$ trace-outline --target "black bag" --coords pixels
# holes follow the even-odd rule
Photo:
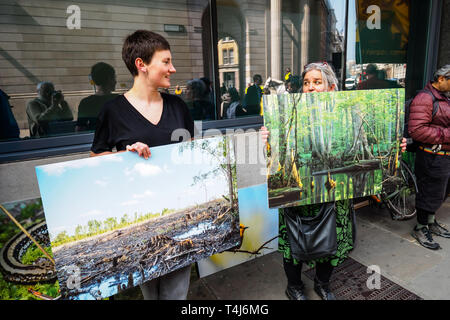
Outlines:
[[[285,208],[284,213],[288,237],[291,248],[292,256],[299,261],[307,261],[319,258],[335,255],[337,250],[336,212],[334,203],[328,203],[322,205],[318,214],[313,217],[302,217],[290,208]]]
[[[408,124],[410,113],[410,106],[413,101],[415,97],[418,93],[423,92],[429,94],[432,98],[433,104],[432,115],[432,119],[433,119],[437,112],[439,107],[439,100],[438,102],[432,92],[426,89],[425,89],[418,91],[416,95],[405,102],[405,115],[404,128],[403,137],[406,138],[407,142],[407,151],[410,152],[416,152],[419,146],[421,145],[420,142],[414,141],[410,136],[408,130]]]

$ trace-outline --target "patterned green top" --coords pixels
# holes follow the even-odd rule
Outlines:
[[[330,261],[331,265],[337,266],[345,260],[352,249],[354,245],[353,240],[353,205],[352,200],[342,200],[336,202],[336,217],[337,239],[337,250],[335,255],[333,256],[321,258],[306,262],[313,268],[316,262],[323,262]],[[279,244],[278,251],[282,253],[284,258],[285,259],[296,264],[300,263],[296,259],[292,257],[284,216],[284,210],[279,208]],[[315,205],[310,205],[295,207],[295,209],[301,216],[312,216],[317,215],[321,208],[322,204],[313,204]]]

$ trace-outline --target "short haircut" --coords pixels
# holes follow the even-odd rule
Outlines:
[[[145,30],[137,30],[132,34],[127,37],[124,42],[122,50],[122,58],[133,77],[138,76],[138,71],[135,65],[135,60],[140,57],[146,64],[150,63],[153,56],[156,51],[165,50],[170,50],[170,46],[167,40],[162,36],[158,34],[151,31]]]
[[[446,79],[450,79],[450,64],[447,64],[437,70],[434,74],[433,82],[437,82],[440,76],[442,76],[446,78]]]
[[[95,84],[101,86],[106,84],[109,80],[114,78],[115,74],[115,72],[114,68],[110,65],[106,63],[102,62],[99,62],[92,66],[91,71],[91,77]]]
[[[253,76],[253,80],[255,83],[258,79],[262,81],[262,76],[260,74],[256,74]]]
[[[365,70],[367,74],[375,74],[376,76],[378,68],[377,67],[375,64],[368,64]]]

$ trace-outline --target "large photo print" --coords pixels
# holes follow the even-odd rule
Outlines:
[[[240,244],[239,221],[235,175],[234,151],[229,137],[225,136],[151,148],[152,155],[147,161],[133,152],[127,152],[36,167],[39,184],[62,296],[71,299],[100,299],[160,276]]]
[[[268,144],[267,164],[269,208],[307,205],[361,197],[380,193],[384,182],[396,170],[404,119],[404,89],[387,89],[385,90],[371,90],[289,94],[264,96],[264,123],[270,132]]]

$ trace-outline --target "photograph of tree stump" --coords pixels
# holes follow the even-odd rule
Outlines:
[[[276,208],[314,204],[373,195],[381,192],[383,184],[389,183],[398,167],[400,148],[400,140],[402,136],[404,119],[404,89],[347,91],[298,94],[268,95],[263,96],[264,114],[264,124],[270,132],[267,150],[267,170],[269,201],[269,208]]]
[[[237,200],[235,155],[231,137],[225,136],[151,148],[151,157],[147,160],[132,152],[127,152],[36,167],[39,185],[62,297],[68,299],[101,299],[165,274],[240,244],[239,215]]]

